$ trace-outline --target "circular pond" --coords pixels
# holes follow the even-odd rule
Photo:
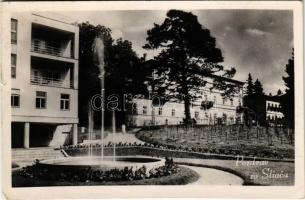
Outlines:
[[[115,168],[120,169],[127,167],[129,168],[132,167],[136,169],[144,165],[148,171],[151,169],[159,167],[165,165],[165,160],[161,158],[157,158],[142,156],[119,156],[114,158],[109,156],[105,156],[104,158],[100,157],[70,157],[57,159],[47,160],[42,161],[38,164],[50,168],[86,168],[90,167],[94,169],[106,170]]]

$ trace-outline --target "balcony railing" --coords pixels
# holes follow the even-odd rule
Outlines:
[[[31,51],[33,52],[45,54],[55,56],[62,57],[73,58],[73,57],[71,53],[72,52],[66,53],[64,48],[60,48],[54,43],[48,42],[41,40],[37,39],[33,39],[31,45]]]
[[[31,84],[35,85],[39,85],[53,87],[71,88],[73,88],[73,81],[70,81],[69,84],[70,85],[64,84],[63,80],[59,79],[50,78],[38,76],[34,76],[32,75],[30,79],[31,83]]]

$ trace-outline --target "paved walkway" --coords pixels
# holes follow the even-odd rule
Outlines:
[[[185,165],[181,165],[183,166],[191,169],[197,172],[200,176],[200,178],[196,181],[192,183],[189,184],[191,185],[242,185],[243,183],[243,179],[233,174],[223,171],[211,168],[199,167]]]
[[[276,162],[270,161],[265,165],[255,165],[237,164],[235,160],[208,159],[184,158],[174,158],[174,162],[176,162],[185,165],[191,165],[201,167],[213,167],[211,168],[227,171],[230,173],[232,172],[240,174],[245,180],[245,184],[249,184],[251,181],[251,184],[266,185],[277,185],[281,186],[286,185],[294,185],[294,174],[295,176],[294,167],[294,163],[288,162]],[[263,172],[267,168],[274,170],[274,173],[282,173],[287,174],[288,177],[278,178],[267,177]],[[251,179],[252,176],[256,176],[256,179]]]

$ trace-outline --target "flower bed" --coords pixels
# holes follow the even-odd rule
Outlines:
[[[165,157],[165,165],[160,167],[154,168],[148,171],[144,165],[138,169],[134,169],[131,167],[125,167],[122,169],[115,168],[108,170],[102,170],[94,169],[90,167],[82,168],[75,168],[67,167],[69,168],[61,167],[49,167],[42,164],[37,160],[36,163],[31,166],[24,167],[16,172],[16,175],[38,180],[59,181],[84,182],[93,181],[97,182],[112,181],[127,181],[144,179],[157,178],[170,175],[176,172],[177,168],[172,159]]]

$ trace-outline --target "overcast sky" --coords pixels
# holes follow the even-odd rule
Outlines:
[[[281,77],[285,75],[284,68],[291,54],[293,46],[293,14],[289,11],[247,10],[192,10],[191,12],[198,16],[199,21],[202,25],[210,30],[212,35],[216,38],[217,47],[221,48],[224,59],[224,67],[234,67],[238,70],[234,78],[245,82],[250,71],[254,79],[258,78],[263,84],[265,93],[269,95],[269,92],[275,94],[278,89],[284,90],[285,88]],[[166,16],[166,11],[100,11],[98,12],[66,12],[62,14],[76,21],[81,22],[88,21],[94,25],[99,24],[103,25],[112,29],[112,35],[115,39],[120,37],[131,41],[135,50],[140,56],[146,52],[150,58],[157,52],[144,50],[142,47],[145,43],[147,30],[153,27],[153,23],[162,23]]]

